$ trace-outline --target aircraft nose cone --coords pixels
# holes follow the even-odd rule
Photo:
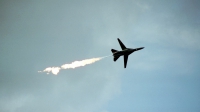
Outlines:
[[[139,50],[144,49],[144,47],[140,47],[142,48],[139,48]]]
[[[139,47],[141,48],[137,48],[136,51],[143,49],[145,47]]]

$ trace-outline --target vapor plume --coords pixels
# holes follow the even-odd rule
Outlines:
[[[49,67],[47,68],[42,71],[37,71],[40,72],[47,72],[48,75],[51,71],[53,73],[51,74],[57,75],[59,72],[61,68],[59,67]]]
[[[65,64],[60,67],[63,69],[68,69],[72,68],[75,69],[73,68],[84,66],[88,64],[91,64],[102,59],[103,58],[93,58],[91,59],[87,59],[80,61],[75,61],[70,64]]]
[[[100,60],[104,58],[109,57],[107,56],[104,57],[94,58],[82,60],[80,61],[75,61],[70,64],[65,64],[60,66],[62,67],[48,67],[42,71],[37,71],[40,72],[46,72],[48,75],[51,71],[52,74],[57,75],[61,69],[74,69],[78,67],[84,66],[90,64],[91,64]]]

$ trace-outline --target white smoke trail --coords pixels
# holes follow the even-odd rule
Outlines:
[[[63,69],[69,69],[71,68],[75,69],[73,68],[84,66],[88,64],[91,64],[102,59],[103,57],[99,58],[86,59],[81,61],[75,61],[70,64],[65,64],[60,67]]]
[[[54,75],[57,75],[59,72],[61,68],[59,67],[49,67],[47,68],[42,71],[37,71],[40,72],[47,72],[48,75],[51,71]]]
[[[98,61],[102,59],[110,56],[111,55],[103,57],[95,58],[87,59],[80,61],[75,61],[70,64],[65,64],[60,67],[49,67],[45,69],[42,71],[37,71],[40,72],[47,72],[48,75],[51,71],[53,73],[51,74],[57,75],[61,69],[70,69],[74,68],[72,69],[79,67],[84,66],[88,64],[91,64]]]

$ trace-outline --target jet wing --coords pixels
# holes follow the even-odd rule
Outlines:
[[[122,49],[122,50],[126,49],[125,45],[123,44],[119,38],[118,37],[118,41]]]
[[[128,59],[128,55],[124,55],[124,68],[126,68],[127,63]]]

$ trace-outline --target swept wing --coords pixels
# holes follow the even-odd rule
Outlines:
[[[119,38],[118,37],[118,41],[122,49],[122,50],[126,49],[125,45],[123,44]]]
[[[124,55],[124,68],[126,68],[127,63],[128,59],[128,55]]]

